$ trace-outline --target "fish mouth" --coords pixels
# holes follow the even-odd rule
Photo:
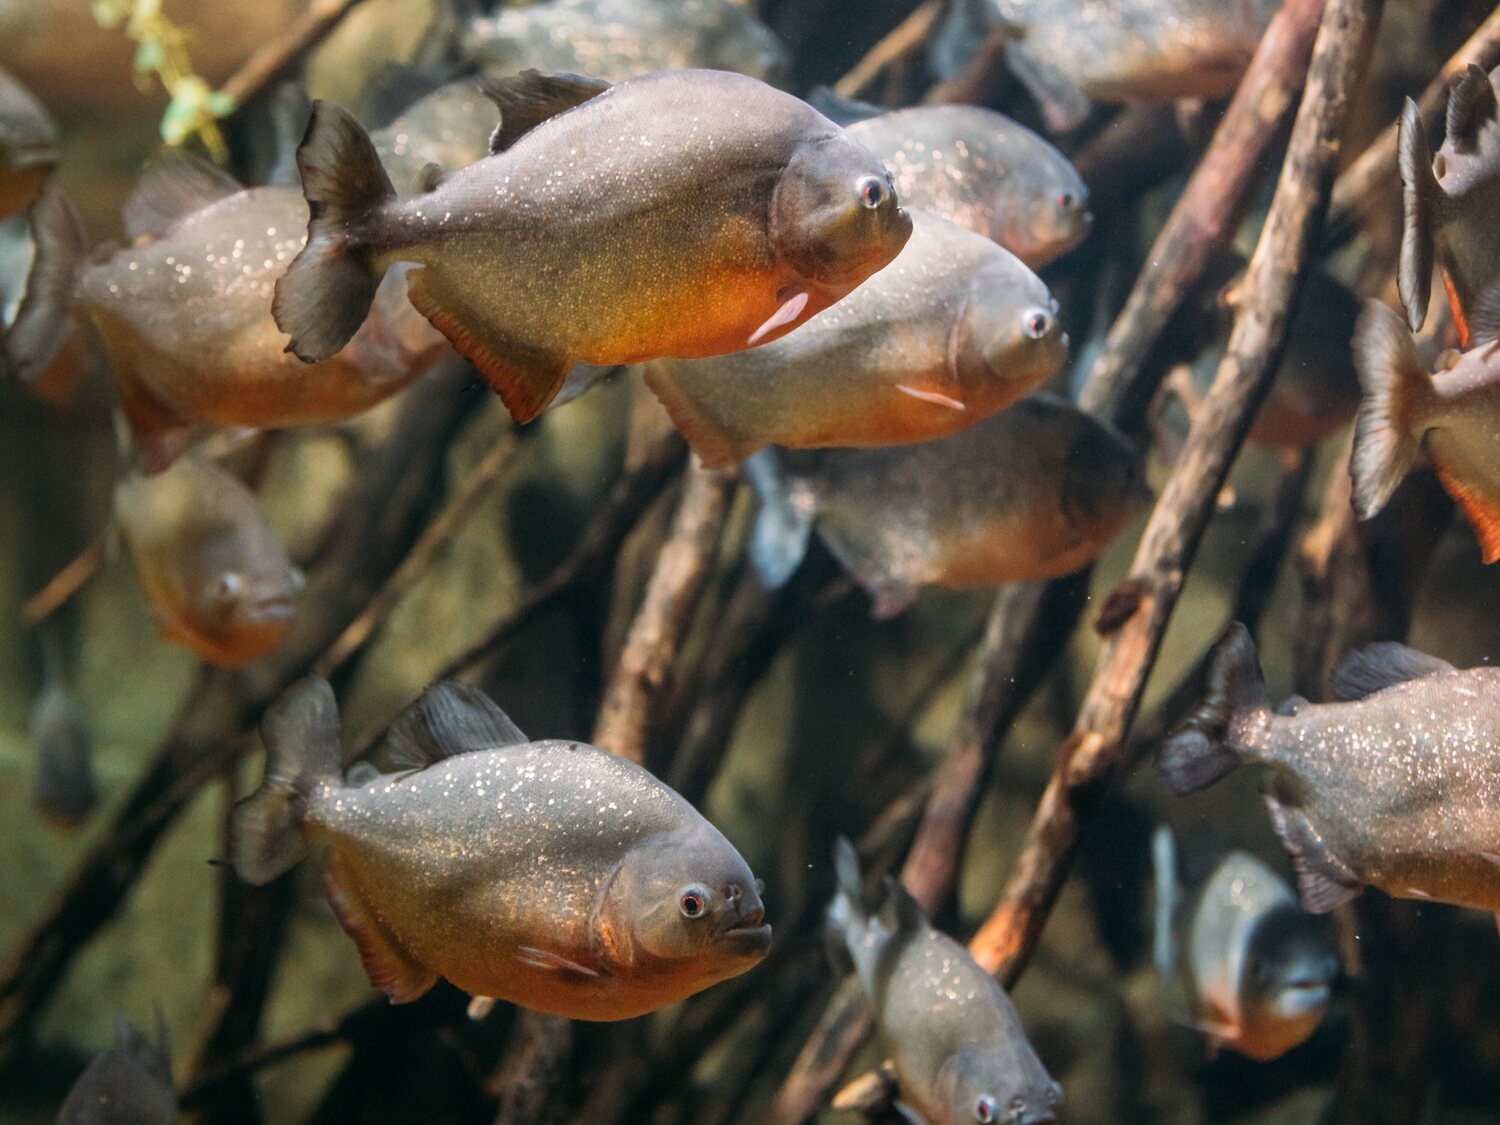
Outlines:
[[[742,957],[758,960],[765,956],[770,947],[772,938],[772,927],[765,923],[746,925],[739,925],[726,930],[721,934],[720,942],[732,952]]]
[[[289,620],[295,616],[296,608],[295,599],[288,595],[272,595],[256,600],[248,609],[248,616],[257,621],[266,622]]]
[[[49,144],[41,144],[20,147],[11,151],[5,158],[10,167],[17,170],[42,169],[54,167],[58,163],[59,157],[57,149]]]

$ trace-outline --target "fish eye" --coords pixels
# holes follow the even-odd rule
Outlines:
[[[703,887],[696,885],[690,885],[679,894],[679,909],[684,918],[695,919],[701,917],[707,910],[709,899],[709,892]]]
[[[998,1112],[998,1102],[994,1097],[986,1095],[979,1098],[974,1108],[974,1115],[977,1122],[988,1123],[996,1121]]]
[[[244,580],[240,574],[233,572],[226,572],[219,576],[214,588],[217,598],[223,601],[231,601],[240,596],[244,589]]]
[[[877,209],[887,196],[887,186],[878,177],[870,176],[861,180],[858,186],[858,193],[861,204],[871,210]]]
[[[1058,208],[1064,211],[1070,211],[1077,205],[1077,197],[1071,191],[1062,191],[1057,195],[1056,200]]]
[[[1034,340],[1038,340],[1044,337],[1050,328],[1052,323],[1051,317],[1044,311],[1038,309],[1030,311],[1024,323],[1024,330],[1027,336]]]

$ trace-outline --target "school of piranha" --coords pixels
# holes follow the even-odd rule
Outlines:
[[[814,553],[829,556],[878,620],[899,618],[930,589],[982,590],[1085,571],[1153,508],[1151,459],[1170,461],[1198,419],[1247,247],[1222,244],[1202,301],[1183,312],[1168,386],[1137,433],[1074,401],[1093,310],[1068,308],[1048,280],[1098,230],[1076,138],[1137,107],[1223,105],[1282,6],[1274,0],[949,0],[900,64],[947,84],[986,67],[1030,126],[985,105],[907,97],[901,84],[796,91],[778,36],[735,0],[548,0],[466,16],[446,74],[406,72],[385,83],[383,115],[281,88],[267,110],[278,148],[253,186],[191,151],[167,148],[142,167],[111,242],[94,236],[55,174],[66,158],[45,101],[0,68],[0,375],[25,394],[64,382],[93,354],[112,377],[122,461],[102,542],[107,566],[128,558],[163,641],[248,676],[287,641],[312,591],[232,452],[264,432],[345,425],[461,358],[521,427],[621,379],[682,436],[700,469],[736,473],[755,501],[744,552],[763,590],[782,591]],[[644,766],[559,731],[523,731],[463,676],[435,681],[380,736],[379,766],[351,764],[334,687],[316,673],[292,682],[258,718],[264,774],[230,816],[223,860],[250,886],[317,863],[329,906],[374,989],[403,1005],[448,981],[479,1021],[498,1003],[581,1021],[630,1021],[747,973],[763,973],[775,940],[765,885],[701,808]],[[1208,653],[1198,695],[1151,748],[1158,784],[1189,795],[1255,763],[1264,797],[1239,813],[1280,840],[1281,863],[1225,846],[1197,856],[1165,823],[1151,837],[1151,959],[1176,1020],[1203,1046],[1267,1064],[1309,1041],[1334,1003],[1347,956],[1326,918],[1367,891],[1500,915],[1500,674],[1386,640],[1343,653],[1322,701],[1270,694],[1251,627],[1234,622]],[[1500,560],[1500,68],[1456,67],[1436,132],[1419,113],[1414,85],[1394,130],[1397,174],[1379,204],[1399,225],[1394,263],[1375,286],[1323,261],[1308,271],[1278,370],[1247,441],[1286,459],[1325,447],[1358,522],[1379,518],[1410,474],[1434,471],[1486,564]],[[1034,1125],[1068,1119],[1067,1099],[1000,982],[893,877],[871,886],[872,854],[841,836],[820,868],[836,891],[821,924],[836,971],[854,973],[881,1041],[895,1112],[911,1122]],[[90,759],[90,720],[73,695],[56,631],[36,626],[44,673],[31,713],[36,811],[54,825],[82,824],[101,797]],[[170,1122],[180,1112],[165,1037],[121,1020],[117,1044],[87,1067],[60,1110],[61,1122]],[[1220,629],[1184,619],[1205,646]]]

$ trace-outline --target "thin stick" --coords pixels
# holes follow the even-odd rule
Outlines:
[[[106,559],[110,532],[106,528],[77,556],[67,564],[35,594],[23,604],[20,616],[24,626],[33,627],[57,610],[95,574],[101,569]]]
[[[927,37],[941,9],[940,0],[925,0],[911,14],[871,48],[851,70],[835,83],[834,92],[844,97],[856,97],[887,67],[904,58],[920,47]]]
[[[1325,213],[1350,99],[1368,52],[1383,0],[1328,0],[1316,41],[1306,87],[1275,196],[1241,289],[1244,296],[1212,388],[1145,532],[1127,581],[1136,593],[1134,613],[1107,638],[1073,732],[1059,749],[1058,766],[1042,798],[1002,900],[970,944],[976,959],[1010,985],[1025,968],[1071,864],[1082,832],[1122,762],[1126,737],[1167,624],[1222,484],[1274,373],[1300,281]]]
[[[644,762],[646,738],[679,650],[714,563],[737,482],[737,474],[710,471],[695,462],[687,469],[684,490],[669,537],[660,552],[640,609],[636,615],[606,687],[594,734],[593,742],[637,763]]]
[[[232,98],[237,107],[245,104],[298,58],[321,41],[360,0],[314,0],[305,13],[281,34],[255,51],[221,87],[221,92]]]
[[[458,529],[508,466],[519,442],[518,430],[510,429],[477,463],[373,598],[320,658],[314,668],[316,674],[327,678],[361,649],[390,614],[402,597],[432,565],[442,547]]]

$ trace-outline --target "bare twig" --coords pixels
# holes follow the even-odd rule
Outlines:
[[[846,97],[856,97],[889,66],[916,51],[925,41],[942,7],[940,0],[925,0],[911,14],[871,48],[852,69],[834,84],[836,94]]]
[[[258,48],[221,87],[221,92],[233,99],[236,106],[241,106],[254,97],[284,70],[323,39],[360,0],[313,0],[306,12],[276,38]]]
[[[1182,454],[1148,524],[1127,581],[1135,593],[1135,612],[1106,640],[1074,730],[1059,751],[1059,764],[1046,790],[1001,901],[970,944],[976,958],[1009,985],[1024,969],[1067,873],[1083,828],[1121,764],[1126,738],[1168,620],[1225,477],[1274,372],[1300,280],[1324,215],[1349,102],[1366,58],[1382,0],[1329,0],[1321,22],[1304,93],[1273,203],[1241,289],[1242,298],[1224,358]]]
[[[49,616],[77,592],[103,565],[106,560],[110,533],[107,528],[22,605],[21,622],[28,627],[33,627]]]

